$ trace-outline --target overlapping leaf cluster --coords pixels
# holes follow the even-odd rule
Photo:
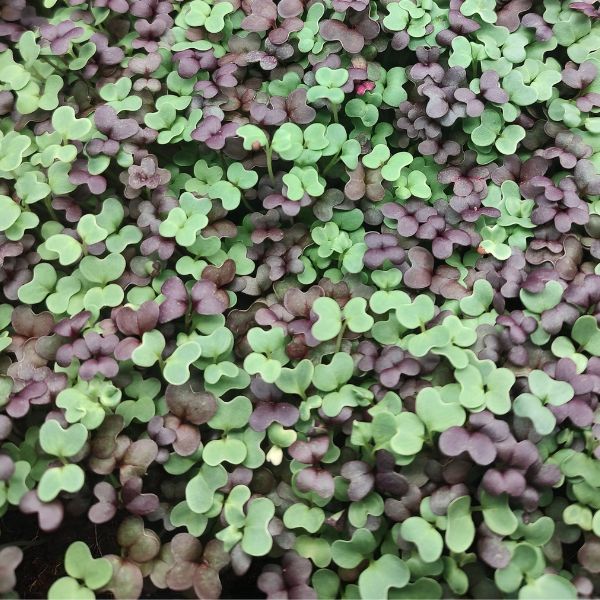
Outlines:
[[[121,553],[93,557],[84,542],[74,542],[65,553],[65,572],[48,591],[48,598],[89,598],[109,590],[117,599],[135,598],[157,589],[218,599],[226,569],[242,579],[256,560],[263,566],[254,595],[270,598],[591,598],[600,596],[600,80],[600,9],[596,0],[280,0],[45,0],[39,3],[0,0],[0,516],[33,519],[50,534],[82,514],[99,527],[114,519]],[[18,565],[27,566],[27,551],[10,545],[0,549],[0,594],[14,594]]]

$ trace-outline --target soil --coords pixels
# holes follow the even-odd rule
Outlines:
[[[94,525],[86,517],[75,518],[66,516],[60,528],[52,533],[46,533],[39,529],[36,515],[27,516],[14,512],[8,512],[0,521],[1,545],[15,544],[21,547],[24,553],[24,559],[16,571],[17,581],[16,589],[21,599],[45,599],[49,588],[57,579],[65,575],[63,560],[67,549],[72,542],[79,540],[87,544],[94,557],[110,554],[120,554],[120,550],[116,542],[116,531],[118,524],[113,521],[100,525]],[[230,570],[223,572],[221,576],[223,587],[221,598],[225,599],[264,598],[264,594],[257,590],[256,583],[265,560],[255,559],[247,574],[239,578]],[[173,591],[157,589],[146,579],[141,598],[154,599],[181,599],[190,597]],[[113,598],[110,593],[96,594],[97,598]]]
[[[3,545],[15,543],[21,547],[24,553],[24,559],[16,571],[17,579],[16,590],[22,598],[46,598],[47,592],[54,581],[65,575],[63,560],[67,549],[72,542],[79,540],[87,544],[94,557],[120,552],[116,542],[116,528],[112,523],[96,526],[84,518],[66,518],[60,528],[52,533],[44,533],[38,526],[37,515],[25,516],[15,512],[6,513],[0,523],[2,534],[1,540]]]

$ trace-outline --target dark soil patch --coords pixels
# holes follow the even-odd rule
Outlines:
[[[24,553],[24,559],[16,571],[17,579],[16,590],[22,599],[45,599],[49,588],[57,579],[65,575],[63,560],[69,545],[75,541],[83,541],[90,549],[94,558],[109,554],[120,554],[120,549],[116,542],[117,521],[96,526],[84,517],[75,518],[66,516],[62,526],[54,533],[46,533],[39,529],[36,515],[28,516],[10,511],[0,521],[1,545],[16,544],[21,547]],[[243,577],[238,577],[230,570],[224,572],[221,576],[223,587],[221,598],[233,600],[266,597],[256,588],[256,582],[267,559],[254,559],[248,572]],[[141,598],[156,599],[178,599],[187,597],[179,593],[168,590],[157,589],[146,579]],[[96,594],[98,598],[112,598],[111,594]]]
[[[262,567],[270,560],[263,558],[255,558],[249,570],[244,576],[240,577],[236,576],[231,569],[221,574],[221,578],[223,589],[221,596],[222,599],[238,600],[247,599],[264,599],[266,595],[259,591],[256,583],[258,578],[262,571]]]
[[[66,517],[61,527],[53,533],[46,533],[39,529],[36,515],[25,516],[15,512],[9,512],[1,520],[2,544],[15,543],[21,547],[24,553],[24,559],[16,571],[17,579],[16,590],[22,598],[40,599],[47,597],[47,591],[54,581],[65,575],[63,563],[64,556],[70,544],[78,540],[86,543],[95,557],[120,552],[116,542],[116,527],[111,523],[96,526],[85,518],[70,518]]]

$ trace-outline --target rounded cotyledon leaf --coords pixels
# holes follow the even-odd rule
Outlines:
[[[575,394],[572,386],[567,381],[557,381],[551,378],[548,374],[541,370],[532,370],[529,376],[528,381],[531,392],[543,402],[551,405],[558,406],[565,404],[573,398]]]
[[[317,298],[312,309],[319,317],[316,323],[312,327],[311,333],[318,341],[325,341],[333,338],[338,335],[342,327],[341,316],[341,310],[338,303],[331,298],[325,297]]]
[[[196,537],[198,537],[203,534],[208,523],[208,519],[205,515],[196,513],[192,511],[186,501],[182,501],[177,504],[170,513],[170,518],[171,524],[177,527],[185,526],[190,534]]]
[[[92,400],[82,392],[75,388],[66,388],[59,393],[56,399],[56,405],[67,410],[65,416],[68,423],[75,423],[79,421],[89,430],[99,427],[103,421],[106,413],[103,407],[98,401]],[[116,397],[121,396],[121,391],[114,389]]]
[[[519,600],[574,600],[578,597],[577,590],[573,584],[563,577],[553,574],[544,574],[537,579],[530,581],[519,590]]]
[[[61,491],[72,493],[79,491],[84,486],[85,476],[84,472],[78,465],[72,464],[68,464],[63,466],[51,468],[44,472],[38,486],[38,493],[39,499],[43,502],[50,502],[56,498]]]
[[[428,577],[421,577],[413,583],[409,583],[404,587],[400,589],[395,588],[391,588],[388,593],[389,600],[420,600],[424,598],[431,600],[440,600],[443,596],[443,591],[441,585],[435,580]]]
[[[407,152],[401,152],[393,154],[381,170],[382,177],[387,181],[395,182],[400,177],[401,171],[404,167],[410,165],[413,160],[413,156]]]
[[[88,119],[77,119],[74,110],[71,106],[62,106],[53,111],[52,124],[54,128],[61,136],[65,141],[70,140],[83,140],[92,127],[92,122]]]
[[[165,340],[162,334],[157,330],[151,330],[153,331],[144,332],[142,336],[142,341],[141,345],[135,348],[132,353],[131,357],[134,363],[135,364],[142,367],[150,367],[158,361],[162,360],[162,353],[165,347]]]
[[[208,421],[208,425],[214,429],[219,429],[227,432],[232,429],[242,428],[247,424],[252,412],[252,403],[246,396],[236,396],[233,400],[226,402],[217,397],[218,406],[216,414]]]
[[[361,500],[352,502],[348,511],[348,518],[351,525],[355,527],[363,527],[366,525],[369,514],[370,515],[377,517],[381,516],[384,511],[384,502],[382,498],[378,493],[372,491]]]
[[[585,315],[578,318],[573,327],[571,335],[574,340],[580,344],[581,349],[595,356],[600,356],[600,331],[595,317],[591,315]]]
[[[552,412],[544,406],[542,402],[537,396],[527,393],[522,393],[513,402],[513,410],[515,414],[520,417],[527,417],[532,423],[536,431],[543,435],[548,435],[553,431],[556,424],[556,418]]]
[[[244,527],[246,520],[246,514],[244,508],[251,496],[251,493],[248,487],[242,485],[238,485],[231,490],[224,505],[224,513],[227,524],[232,525],[238,529]]]
[[[95,600],[96,597],[93,591],[87,587],[82,585],[75,579],[71,577],[62,577],[54,582],[48,591],[48,600]]]
[[[314,368],[313,383],[319,390],[329,392],[338,389],[351,378],[354,370],[354,364],[352,358],[349,354],[338,352],[333,357],[328,365],[321,363]]]
[[[425,356],[432,348],[436,348],[443,347],[449,343],[452,336],[446,327],[436,326],[422,333],[416,335],[409,339],[408,348],[410,353],[417,357]]]
[[[331,546],[332,556],[335,563],[339,566],[346,569],[353,569],[365,558],[369,556],[374,551],[377,546],[377,542],[372,533],[365,529],[359,527],[354,533],[349,541],[341,540],[335,540]]]
[[[26,482],[30,479],[31,465],[26,460],[16,460],[15,465],[14,472],[7,482],[8,484],[8,489],[3,497],[10,504],[18,506],[22,498],[30,489]]]
[[[326,539],[306,535],[302,535],[297,537],[293,548],[304,558],[309,558],[317,568],[324,568],[328,566],[332,559],[332,546]]]
[[[515,375],[509,369],[503,368],[493,370],[484,381],[487,389],[485,396],[485,402],[488,409],[495,414],[500,415],[508,413],[511,408],[511,404],[510,391],[516,380]]]
[[[247,454],[247,449],[245,445],[242,441],[230,438],[218,440],[212,440],[205,446],[202,457],[205,463],[211,466],[215,466],[224,462],[228,462],[231,464],[240,464],[244,462]]]
[[[429,296],[423,294],[416,297],[414,301],[410,304],[400,306],[396,311],[396,317],[401,325],[408,329],[415,329],[423,326],[435,316],[435,307],[434,303]]]
[[[167,358],[163,371],[164,378],[172,385],[182,385],[188,381],[190,376],[190,367],[201,355],[201,347],[193,341],[188,341],[179,346],[172,355]]]
[[[343,312],[345,323],[350,330],[355,333],[364,333],[370,330],[374,323],[374,319],[366,313],[367,301],[365,298],[357,297],[351,299],[344,307]]]
[[[127,400],[120,402],[116,408],[115,412],[123,417],[125,421],[125,426],[128,426],[134,419],[138,420],[136,422],[148,423],[156,414],[156,405],[151,397],[142,397],[137,400]]]
[[[8,196],[0,195],[0,210],[3,216],[2,227],[4,231],[16,222],[21,214],[21,209],[19,205]]]
[[[385,290],[377,290],[371,297],[369,301],[370,309],[377,314],[383,314],[395,308],[398,310],[398,306],[410,304],[410,297],[404,292],[397,290],[393,290],[389,291]]]
[[[400,530],[402,537],[406,540],[415,544],[422,560],[428,563],[436,561],[441,555],[444,545],[444,543],[441,535],[434,526],[421,517],[413,516],[405,520],[402,524]]]
[[[396,435],[398,428],[397,422],[395,416],[392,412],[382,411],[374,414],[371,426],[372,435],[377,449],[384,445]],[[369,411],[372,415],[373,408]],[[406,412],[406,414],[415,414]]]
[[[43,301],[53,290],[58,278],[55,270],[53,266],[47,263],[40,263],[33,268],[33,279],[18,289],[18,297],[21,302],[32,305]]]
[[[323,411],[326,416],[333,417],[339,415],[342,408],[346,406],[351,407],[362,406],[366,406],[370,404],[373,398],[373,394],[370,390],[366,390],[357,386],[351,385],[345,385],[338,391],[327,394],[323,400]]]
[[[111,563],[105,559],[101,558],[94,559],[91,554],[90,550],[86,544],[80,541],[76,541],[69,546],[65,556],[65,569],[70,576],[76,579],[83,581],[87,587],[93,590],[99,589],[108,583],[112,577],[113,569]]]
[[[421,449],[424,443],[425,429],[423,423],[419,417],[413,413],[409,412],[403,412],[392,419],[395,424],[395,432],[393,436],[390,440],[390,445],[393,451],[403,456],[412,456],[418,453]],[[373,427],[380,424],[384,417],[385,413],[374,417],[373,423]]]
[[[264,146],[267,145],[268,141],[266,134],[260,128],[255,125],[248,124],[242,126],[237,129],[237,135],[243,139],[243,145],[245,150],[259,149]]]
[[[429,387],[423,389],[418,393],[416,403],[416,413],[430,432],[442,432],[453,426],[460,426],[464,424],[466,419],[466,414],[464,408],[459,404],[444,402],[438,391],[434,388]]]
[[[322,509],[318,507],[310,507],[301,503],[296,503],[289,507],[284,514],[283,520],[286,527],[291,529],[298,528],[302,528],[310,533],[314,533],[318,531],[324,522],[325,515]]]
[[[119,305],[123,300],[124,296],[123,288],[117,284],[110,284],[105,287],[93,287],[86,292],[83,301],[83,307],[87,310],[89,310],[96,314],[101,308],[106,306],[115,307]]]
[[[268,530],[268,526],[275,513],[275,507],[272,501],[267,498],[262,497],[256,499],[249,504],[247,511],[247,515],[241,544],[244,551],[251,556],[264,556],[270,551],[273,545],[273,541],[271,535]]]
[[[319,598],[323,600],[334,600],[338,594],[340,583],[340,579],[336,572],[326,569],[319,569],[313,573],[311,580],[311,585],[317,593]]]
[[[516,511],[518,520],[518,527],[515,533],[512,534],[512,537],[524,538],[527,543],[533,546],[541,547],[548,543],[555,531],[555,522],[548,516],[541,516],[535,521],[531,521],[526,524],[523,521],[523,513]]]
[[[186,500],[190,509],[194,512],[200,514],[206,513],[212,506],[215,492],[226,484],[228,480],[227,471],[221,465],[211,466],[204,464],[201,468],[199,473],[194,476],[188,483],[186,487]]]
[[[508,494],[505,492],[497,496],[493,496],[482,490],[481,495],[481,503],[483,510],[483,514],[486,525],[495,533],[502,536],[510,535],[518,528],[518,521],[515,515],[509,507]]]
[[[373,562],[360,574],[358,582],[361,598],[370,598],[387,599],[390,588],[403,588],[410,581],[410,571],[405,562],[398,557],[392,554],[385,554],[380,558]]]
[[[475,527],[471,515],[471,498],[468,496],[462,496],[452,501],[448,507],[447,514],[447,527],[445,535],[445,540],[446,544],[451,551],[457,553],[466,552],[472,544],[475,537]]]
[[[382,167],[390,158],[390,149],[384,144],[377,144],[371,151],[362,158],[362,162],[364,166],[370,169],[376,169]],[[399,165],[403,162],[400,153],[395,161]],[[393,168],[389,170],[393,170]]]
[[[473,293],[469,296],[465,297],[460,300],[460,307],[462,312],[468,316],[475,317],[480,315],[487,311],[493,299],[494,293],[492,286],[486,279],[480,279],[475,282],[473,286]]]
[[[72,237],[64,234],[60,234],[50,237],[45,244],[46,248],[59,254],[59,263],[64,266],[73,264],[79,259],[82,253],[82,248],[80,243]]]
[[[259,374],[264,381],[271,384],[276,382],[280,375],[282,367],[280,362],[275,359],[271,359],[261,354],[255,352],[248,355],[245,359],[243,365],[245,371],[251,375]]]
[[[485,401],[484,384],[481,372],[474,365],[468,365],[463,369],[457,369],[455,372],[455,378],[461,387],[460,400],[460,404],[470,410],[477,409],[483,405]]]
[[[96,219],[96,216],[91,214],[86,214],[82,216],[77,225],[77,232],[86,245],[92,245],[100,242],[106,239],[108,235],[108,231],[102,227],[100,227]],[[87,261],[91,265],[96,263],[93,261]],[[62,163],[54,163],[58,165]],[[97,259],[97,257],[91,257]]]
[[[282,368],[278,378],[275,383],[278,388],[284,392],[290,394],[296,394],[302,396],[311,383],[315,369],[313,363],[307,359],[303,359],[293,369],[287,368]]]
[[[528,310],[535,313],[540,314],[546,310],[552,309],[561,301],[564,289],[558,281],[551,280],[546,283],[543,291],[539,292],[530,292],[525,289],[521,288],[520,293],[520,299]]]
[[[88,431],[82,424],[76,423],[65,429],[61,426],[57,420],[52,419],[45,422],[40,429],[40,443],[44,451],[55,456],[66,458],[73,456],[79,452],[87,440],[88,436]]]
[[[126,265],[125,258],[120,254],[109,254],[106,258],[100,259],[95,256],[85,256],[81,261],[79,267],[83,275],[91,282],[97,283],[104,287],[109,282],[119,278],[123,274]]]

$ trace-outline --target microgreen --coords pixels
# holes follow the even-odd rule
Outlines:
[[[600,387],[600,109],[598,8],[594,2],[460,1],[274,0],[97,0],[11,4],[2,10],[0,61],[0,513],[6,526],[0,556],[0,597],[32,594],[24,573],[34,563],[20,519],[36,519],[49,544],[64,541],[64,567],[35,563],[48,598],[136,598],[146,595],[291,598],[593,598],[600,561],[600,432],[595,418]]]

